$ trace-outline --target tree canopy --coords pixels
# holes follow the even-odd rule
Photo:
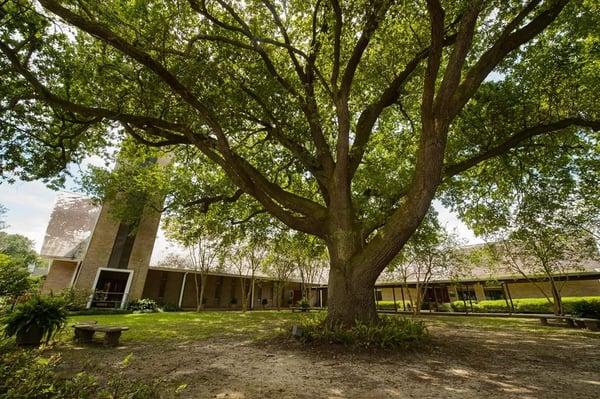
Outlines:
[[[244,219],[263,212],[292,229],[321,238],[327,244],[331,265],[329,299],[330,319],[351,324],[355,319],[370,320],[376,318],[371,292],[374,281],[417,229],[436,195],[471,221],[496,217],[532,179],[560,179],[591,193],[598,178],[600,116],[595,96],[600,86],[600,6],[593,0],[467,1],[320,0],[310,1],[250,0],[108,1],[11,0],[2,3],[0,14],[0,113],[1,171],[3,178],[45,179],[51,184],[61,184],[66,164],[105,150],[126,135],[142,146],[169,152],[175,173],[170,185],[158,186],[170,194],[171,210],[192,203],[205,210],[217,203],[246,204]]]

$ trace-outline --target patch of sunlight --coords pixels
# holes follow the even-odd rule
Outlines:
[[[336,395],[334,396],[328,396],[329,399],[331,399],[339,397],[343,397],[344,395],[343,391],[340,389],[334,388],[330,388],[329,391],[330,395]]]
[[[469,391],[466,389],[462,389],[450,387],[445,386],[447,387],[444,387],[445,390],[458,393],[465,393]]]
[[[464,377],[468,377],[472,375],[472,372],[464,369],[457,368],[453,368],[449,370],[449,374],[450,373],[454,375]]]
[[[586,380],[579,379],[578,382],[594,385],[596,385],[600,386],[600,381]]]
[[[436,379],[432,376],[426,373],[419,370],[409,370],[412,371],[414,373],[417,378],[424,380],[434,380]]]
[[[215,397],[218,399],[226,398],[229,399],[244,399],[245,395],[241,392],[233,391],[223,391],[225,392],[218,393]]]
[[[517,385],[506,383],[500,381],[492,380],[488,378],[486,380],[490,383],[499,387],[504,391],[507,392],[524,394],[525,393],[531,393],[535,390],[539,390],[538,388],[534,387],[517,386]]]
[[[383,389],[383,392],[389,396],[393,397],[397,397],[399,398],[404,397],[404,393],[399,391],[395,389],[390,388],[387,388]]]

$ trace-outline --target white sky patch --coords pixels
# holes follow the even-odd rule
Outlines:
[[[5,231],[9,233],[21,234],[33,240],[35,244],[35,249],[39,251],[42,244],[51,213],[58,193],[46,187],[43,183],[38,181],[30,182],[20,181],[12,185],[0,184],[0,203],[9,210],[5,216],[8,227]],[[464,244],[472,244],[483,243],[482,239],[476,237],[473,232],[452,213],[439,202],[435,200],[433,205],[438,212],[441,223],[450,231],[454,230]],[[162,229],[157,236],[151,260],[152,265],[159,263],[168,255],[173,253],[185,255],[186,251],[179,245],[167,239]],[[84,170],[86,165],[104,165],[104,160],[91,158],[77,169]],[[71,181],[67,183],[67,189],[73,189],[76,185]],[[73,173],[77,178],[78,174],[74,169]]]

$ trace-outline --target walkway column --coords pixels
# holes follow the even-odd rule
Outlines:
[[[396,287],[392,286],[392,290],[394,306],[394,312],[397,312],[396,298],[395,293],[395,288]]]
[[[406,311],[405,297],[404,294],[403,286],[400,286],[401,290],[401,294],[403,306],[403,311]],[[408,287],[407,288],[408,290]]]
[[[185,288],[188,272],[185,272],[183,277],[181,286],[178,304],[178,307],[181,308],[182,306],[182,302]]]

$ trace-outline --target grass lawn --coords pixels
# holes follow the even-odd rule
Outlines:
[[[268,338],[290,329],[291,325],[305,317],[311,317],[315,312],[307,314],[284,311],[252,311],[248,312],[232,311],[205,311],[201,312],[171,312],[105,315],[85,315],[69,317],[68,326],[75,323],[96,320],[98,324],[130,327],[129,331],[123,333],[121,340],[125,342],[144,341],[187,341],[201,340],[216,337],[224,338],[257,339]],[[417,316],[424,321],[428,327],[438,330],[446,328],[454,330],[469,329],[496,331],[516,331],[540,334],[552,334],[588,336],[594,338],[600,338],[600,334],[583,329],[572,329],[554,326],[542,326],[537,319],[478,317],[450,316],[424,316]],[[68,327],[61,334],[62,341],[72,338],[72,329]]]
[[[231,311],[206,311],[202,312],[172,312],[102,315],[85,315],[69,317],[68,326],[76,323],[94,320],[99,324],[117,326],[128,326],[130,330],[122,334],[121,341],[199,340],[215,337],[248,337],[254,339],[264,338],[277,334],[290,327],[292,323],[306,316],[299,313],[294,313],[287,311],[253,311],[249,312]],[[69,326],[62,334],[62,338],[66,339],[74,334]]]
[[[252,398],[271,399],[284,397],[297,398],[367,398],[438,397],[462,399],[477,399],[482,397],[509,398],[596,398],[600,384],[600,333],[562,327],[542,326],[537,319],[482,318],[453,316],[421,316],[431,332],[432,342],[412,352],[377,351],[356,352],[337,347],[310,347],[292,339],[266,339],[287,329],[307,314],[284,311],[221,312],[205,311],[143,314],[71,316],[69,324],[93,319],[102,324],[131,327],[121,336],[122,346],[106,350],[99,342],[94,345],[79,345],[72,341],[73,333],[70,327],[64,330],[58,343],[46,352],[61,354],[61,374],[67,376],[85,371],[101,379],[114,374],[116,368],[128,381],[159,382],[161,398]],[[119,366],[125,357],[131,358],[126,369]],[[175,392],[180,387],[186,387],[180,393]]]

